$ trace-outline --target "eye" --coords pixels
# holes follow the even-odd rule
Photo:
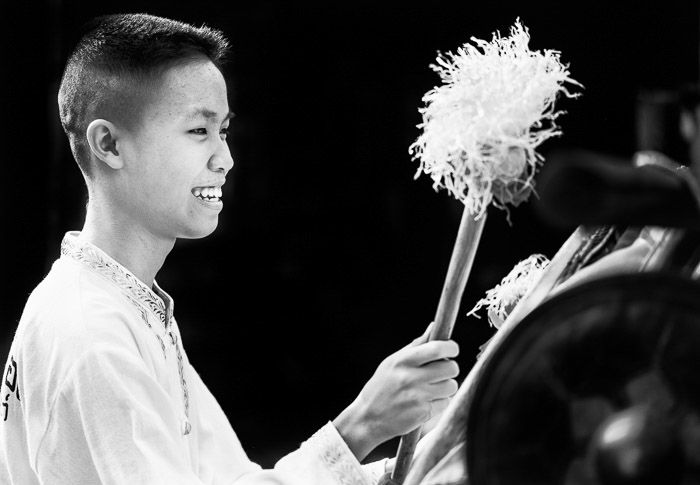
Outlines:
[[[207,134],[207,129],[205,128],[198,128],[190,130],[189,129],[189,133],[197,135],[206,136]]]
[[[225,140],[227,137],[229,133],[229,127],[225,127],[227,128],[222,128],[219,133],[220,137]]]

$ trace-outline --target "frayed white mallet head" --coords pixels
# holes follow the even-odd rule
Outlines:
[[[554,104],[559,92],[570,98],[579,95],[568,90],[565,84],[582,86],[569,76],[568,65],[560,63],[560,52],[552,50],[531,51],[528,46],[530,38],[527,30],[518,19],[510,30],[510,37],[503,37],[496,31],[491,42],[471,37],[472,44],[466,43],[454,53],[438,54],[436,65],[430,65],[440,76],[443,84],[430,90],[423,96],[422,123],[417,126],[424,131],[408,150],[421,163],[416,176],[425,173],[433,179],[435,189],[445,188],[460,201],[475,219],[481,218],[492,201],[496,207],[507,210],[506,204],[517,205],[529,196],[535,171],[542,158],[535,150],[544,141],[561,133],[554,120],[563,112],[555,111]]]
[[[494,288],[487,291],[485,297],[478,301],[468,315],[480,318],[476,313],[483,307],[487,307],[490,324],[498,329],[515,306],[538,282],[550,262],[544,255],[535,254],[518,263]]]

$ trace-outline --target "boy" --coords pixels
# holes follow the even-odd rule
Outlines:
[[[61,257],[29,298],[11,348],[3,381],[0,429],[0,482],[15,484],[287,484],[375,484],[388,463],[358,464],[379,443],[411,430],[443,410],[456,389],[458,347],[453,341],[426,342],[426,335],[384,360],[352,405],[269,471],[249,462],[224,413],[188,361],[173,314],[173,301],[154,280],[177,238],[201,238],[215,231],[222,206],[221,188],[233,163],[225,138],[230,118],[226,86],[220,67],[228,46],[220,32],[143,14],[100,17],[81,40],[66,65],[58,97],[61,120],[88,188],[89,202],[83,231],[67,233],[61,245]]]

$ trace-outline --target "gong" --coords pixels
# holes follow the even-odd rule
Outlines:
[[[582,284],[545,301],[512,329],[483,369],[468,410],[466,431],[468,476],[472,485],[561,484],[565,485],[622,484],[700,484],[700,283],[682,277],[657,272],[614,276]]]

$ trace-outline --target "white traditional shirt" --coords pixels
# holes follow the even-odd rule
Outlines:
[[[331,423],[325,425],[296,451],[281,459],[272,470],[264,470],[249,460],[223,411],[187,359],[173,313],[173,300],[154,283],[153,290],[94,245],[80,239],[78,232],[67,233],[61,247],[61,255],[47,276],[30,295],[15,335],[0,389],[0,483],[24,485],[165,484],[170,485],[189,484],[369,485],[376,482],[384,471],[384,461],[361,466]]]

